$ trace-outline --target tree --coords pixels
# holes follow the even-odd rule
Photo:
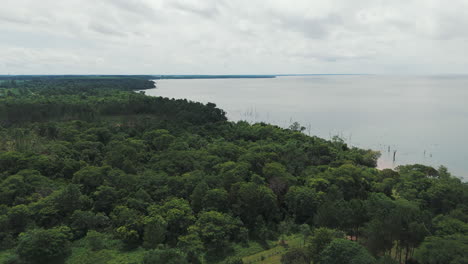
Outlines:
[[[350,164],[346,164],[332,170],[326,174],[328,180],[333,184],[339,187],[339,190],[343,193],[343,197],[346,201],[354,198],[365,199],[368,193],[371,189],[370,181],[374,176],[366,170]]]
[[[86,235],[89,230],[102,228],[109,225],[109,217],[101,213],[96,214],[90,211],[84,211],[76,210],[71,217],[71,223],[70,227],[72,228],[74,234],[74,238],[80,238]]]
[[[356,264],[374,264],[376,261],[374,257],[362,246],[355,242],[344,239],[335,239],[324,249],[320,256],[320,264],[341,264],[345,263]]]
[[[305,245],[306,241],[307,238],[311,235],[311,231],[310,226],[306,224],[303,224],[299,226],[299,228],[300,232],[303,237],[303,246]]]
[[[162,151],[168,148],[170,144],[174,141],[175,137],[170,134],[168,130],[162,129],[157,129],[159,130],[155,130],[148,132],[147,132],[142,136],[145,140],[151,147],[157,151]]]
[[[340,238],[344,238],[344,233],[338,230],[321,227],[314,230],[313,235],[310,239],[307,248],[308,254],[315,263],[317,263],[322,252],[334,239]]]
[[[89,193],[93,191],[103,183],[105,175],[104,172],[103,168],[91,166],[90,166],[83,168],[74,174],[72,181],[73,183],[82,184],[85,193]]]
[[[239,233],[242,223],[228,215],[215,211],[210,211],[206,212],[202,212],[199,217],[194,227],[190,229],[193,232],[197,232],[203,242],[205,247],[210,255],[220,255],[228,249],[231,241],[234,241]]]
[[[381,193],[376,194],[371,194],[365,205],[370,215],[370,221],[364,225],[364,235],[367,239],[366,244],[369,250],[375,255],[382,254],[388,252],[393,248],[396,237],[395,230],[399,229],[394,226],[394,218],[390,217],[395,208],[395,204],[393,200]]]
[[[309,264],[310,262],[309,258],[305,249],[303,248],[290,248],[281,258],[281,263],[284,264]]]
[[[272,221],[277,218],[278,209],[276,195],[272,191],[272,190],[264,186],[260,186],[254,183],[248,182],[250,183],[242,183],[234,185],[230,195],[235,199],[235,205],[232,207],[235,209],[235,213],[240,216],[242,221],[249,227],[255,226],[258,215],[270,221]]]
[[[70,253],[70,241],[71,237],[70,228],[64,226],[48,229],[34,229],[20,234],[19,241],[16,251],[20,258],[28,263],[36,263],[40,264],[44,263],[54,263],[61,260]]]
[[[54,207],[63,215],[61,216],[66,216],[77,210],[81,209],[82,203],[81,197],[82,195],[78,185],[74,184],[69,184],[62,190],[53,195]]]
[[[290,235],[293,230],[295,226],[295,225],[292,219],[291,218],[287,218],[279,223],[278,225],[278,229],[280,236],[281,241],[280,241],[282,245],[285,245],[286,243],[285,239],[287,235]],[[264,227],[264,225],[263,225],[259,227]],[[264,240],[266,240],[267,237],[266,236]]]
[[[156,248],[158,245],[163,243],[165,239],[167,230],[167,223],[160,215],[154,215],[149,217],[145,217],[144,223],[145,227],[144,226],[143,246],[146,248]]]
[[[203,204],[203,208],[208,211],[212,210],[222,212],[226,212],[227,210],[228,198],[228,193],[223,189],[212,189],[207,191],[205,197],[204,195]]]
[[[97,188],[97,191],[93,193],[94,203],[94,210],[99,212],[103,212],[107,214],[108,214],[113,210],[114,204],[118,198],[118,194],[115,188],[103,185],[102,185]]]
[[[19,205],[12,207],[9,211],[7,216],[8,220],[8,226],[10,230],[16,233],[19,233],[24,231],[27,225],[31,220],[30,218],[31,214],[31,212],[29,208],[25,205]]]
[[[128,248],[132,249],[137,247],[141,242],[141,238],[139,232],[136,230],[126,226],[120,226],[115,230],[116,236],[119,239],[123,241]]]
[[[214,168],[218,171],[219,175],[222,180],[222,186],[227,190],[229,190],[233,184],[244,181],[249,177],[250,173],[250,165],[245,162],[239,162],[229,161],[216,165]]]
[[[186,200],[178,198],[173,198],[164,203],[162,206],[150,206],[149,211],[149,215],[152,216],[158,215],[162,216],[167,223],[167,240],[169,244],[176,245],[178,236],[185,235],[189,226],[195,222],[195,218],[193,214],[192,210],[189,204]]]
[[[198,230],[195,226],[188,227],[188,234],[186,235],[179,236],[177,246],[185,252],[187,253],[187,258],[190,263],[199,263],[201,258],[204,256],[205,250],[204,244],[200,237]]]
[[[198,212],[202,210],[203,206],[203,201],[207,191],[208,191],[208,186],[205,181],[202,181],[195,187],[190,197],[191,201],[191,205],[194,211],[194,212]]]
[[[315,190],[307,187],[293,186],[288,191],[286,195],[285,200],[286,204],[291,215],[296,216],[296,222],[299,223],[311,222],[312,219],[317,209],[319,201],[319,195],[315,191]]]
[[[348,209],[347,205],[348,205],[346,201],[342,199],[335,200],[328,198],[330,197],[326,197],[322,200],[326,200],[318,207],[317,212],[314,217],[314,223],[319,226],[323,226],[331,228],[338,228],[343,229],[348,224],[346,223],[349,219]]]
[[[105,235],[96,231],[92,230],[91,230],[87,232],[86,239],[88,243],[89,248],[93,251],[98,251],[106,248],[106,242]]]
[[[468,223],[466,223],[458,219],[453,218],[449,216],[447,216],[439,215],[432,220],[434,229],[436,235],[439,236],[453,235],[458,233],[461,234],[468,235]]]
[[[122,240],[126,245],[127,247],[132,248],[139,246],[141,243],[142,238],[143,220],[142,216],[136,210],[130,209],[124,206],[118,206],[111,212],[111,219],[113,224],[115,228],[115,233],[118,239]]]
[[[458,235],[451,235],[443,237],[433,236],[427,237],[419,247],[415,251],[414,257],[419,263],[424,264],[440,264],[442,263],[459,264],[465,263],[468,258],[468,236],[462,235],[456,234]]]
[[[268,180],[269,186],[272,190],[277,196],[281,196],[285,194],[288,188],[291,184],[295,182],[295,178],[291,174],[287,172],[286,167],[280,163],[276,162],[268,163],[262,168],[263,176]]]

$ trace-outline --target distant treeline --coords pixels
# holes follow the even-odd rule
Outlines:
[[[101,79],[141,79],[145,80],[158,79],[227,79],[234,78],[232,79],[245,78],[275,78],[277,75],[0,75],[0,81],[3,80],[48,80],[55,79],[53,80],[68,79],[94,79],[92,80]]]
[[[155,115],[176,120],[182,117],[192,123],[197,124],[210,121],[226,120],[223,111],[215,108],[213,104],[204,105],[200,103],[157,97],[149,97],[141,93],[125,92],[130,91],[154,88],[154,82],[142,79],[46,79],[32,80],[13,80],[0,83],[0,125],[7,126],[17,123],[32,122],[40,122],[50,120],[61,121],[78,119],[92,121],[103,116],[130,115]],[[204,114],[194,114],[199,112]]]
[[[144,80],[151,79],[155,76],[151,75],[0,75],[0,80],[37,80],[42,79],[40,80],[51,79],[115,79],[146,79]]]
[[[156,74],[155,79],[231,79],[250,78],[276,78],[276,75],[157,75]]]

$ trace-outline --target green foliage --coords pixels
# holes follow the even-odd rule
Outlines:
[[[244,264],[244,263],[241,258],[237,257],[229,257],[225,260],[224,260],[223,264]]]
[[[374,264],[376,261],[374,257],[362,246],[358,243],[343,239],[335,239],[323,250],[320,256],[320,264],[340,264],[344,263],[357,264]]]
[[[154,250],[148,251],[145,255],[143,260],[143,264],[158,264],[162,263],[169,264],[183,264],[188,263],[185,254],[179,250],[175,249],[156,249]]]
[[[113,206],[115,202],[118,198],[118,193],[116,189],[112,187],[102,185],[97,188],[97,191],[93,193],[93,198],[95,202],[94,205],[94,210],[99,212],[103,212],[107,214],[109,214],[112,210],[114,206]]]
[[[298,186],[292,186],[288,191],[286,195],[285,200],[287,206],[291,214],[295,216],[298,223],[302,223],[307,222],[311,223],[314,216],[316,212],[318,205],[320,201],[319,196],[315,190],[311,188]]]
[[[250,227],[254,226],[259,216],[272,222],[276,218],[278,209],[276,200],[278,199],[271,189],[265,186],[258,185],[254,183],[240,183],[233,186],[231,191],[235,201],[235,205],[234,207],[237,213],[245,224]]]
[[[194,226],[189,228],[189,233],[197,233],[203,243],[205,248],[209,254],[218,256],[223,254],[230,247],[230,241],[238,240],[241,233],[242,223],[228,215],[215,211],[210,211],[206,212],[202,212]]]
[[[314,262],[318,262],[321,255],[324,249],[335,239],[340,238],[344,238],[344,233],[341,231],[322,227],[315,229],[313,233],[308,242],[307,251],[308,256],[310,256]]]
[[[115,230],[116,234],[116,237],[121,240],[126,244],[128,248],[133,248],[137,247],[140,243],[140,235],[137,230],[135,230],[130,227],[124,226],[120,226]]]
[[[84,236],[90,229],[100,229],[105,227],[109,225],[110,220],[107,216],[101,213],[94,213],[90,211],[75,210],[70,219],[70,226],[74,234],[74,238],[80,238]]]
[[[414,258],[420,263],[425,264],[434,264],[443,263],[458,264],[465,263],[468,258],[468,236],[464,235],[457,235],[459,234],[442,237],[432,236],[426,238],[419,248],[416,250]]]
[[[160,244],[161,244],[165,241],[167,230],[167,223],[161,216],[157,215],[145,217],[144,224],[144,234],[143,241],[144,239],[143,246],[146,248],[156,248]]]
[[[228,211],[226,206],[228,203],[228,193],[226,190],[222,189],[212,189],[207,191],[204,197],[203,202],[203,209],[208,211],[212,210],[222,212]]]
[[[208,186],[205,181],[200,182],[202,183],[197,184],[190,197],[191,201],[191,205],[194,211],[197,212],[201,211],[203,208],[204,199],[209,187]]]
[[[174,244],[177,242],[177,238],[178,236],[186,234],[188,227],[195,222],[195,218],[193,214],[189,204],[186,200],[174,198],[166,202],[161,206],[153,206],[149,208],[150,216],[158,215],[162,216],[167,223],[168,228],[167,237],[169,243]]]
[[[57,261],[60,261],[70,253],[70,237],[71,239],[70,228],[62,226],[50,229],[34,229],[20,234],[19,241],[16,251],[19,257],[27,263],[53,263]]]
[[[304,248],[290,248],[281,258],[281,263],[284,264],[306,264],[310,263],[310,261],[306,251]]]
[[[102,234],[93,230],[90,231],[89,230],[86,236],[86,237],[88,244],[88,245],[91,250],[96,251],[101,250],[106,248],[106,239],[105,235]]]

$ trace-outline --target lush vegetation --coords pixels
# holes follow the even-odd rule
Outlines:
[[[297,124],[288,129],[265,124],[232,123],[226,120],[225,113],[213,104],[203,104],[181,100],[145,96],[143,92],[135,92],[153,87],[153,83],[142,77],[68,77],[57,78],[2,78],[0,84],[0,263],[259,263],[267,258],[283,263],[445,263],[460,264],[468,260],[468,186],[443,168],[436,169],[421,165],[411,165],[382,170],[376,169],[377,152],[350,147],[338,137],[330,141],[304,135]]]

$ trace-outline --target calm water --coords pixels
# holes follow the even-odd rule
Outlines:
[[[455,175],[468,179],[468,144],[466,140],[468,133],[468,76],[399,76],[325,76],[281,77],[270,79],[214,79],[182,80],[158,80],[156,89],[147,90],[145,94],[175,98],[186,98],[190,100],[202,102],[213,102],[226,111],[230,120],[245,120],[251,122],[267,122],[285,127],[296,121],[307,128],[305,133],[329,139],[332,135],[339,135],[350,145],[382,151],[382,156],[379,162],[379,167],[394,167],[402,164],[417,163],[435,166],[444,165]],[[391,157],[396,149],[396,161]]]

